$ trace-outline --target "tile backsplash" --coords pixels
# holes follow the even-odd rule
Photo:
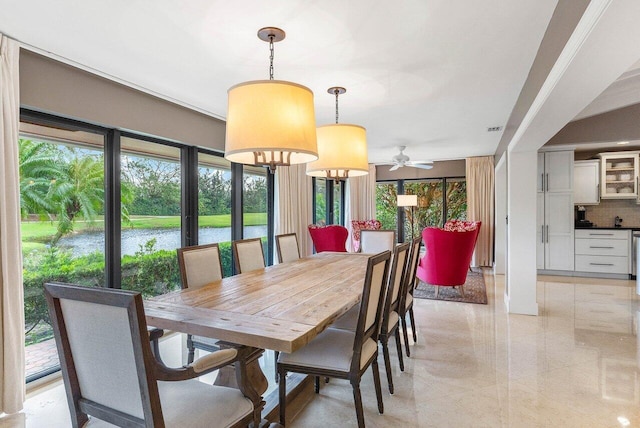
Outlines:
[[[595,226],[604,227],[614,227],[614,218],[618,216],[623,219],[622,227],[640,227],[640,205],[636,203],[635,199],[616,200],[606,199],[601,199],[600,204],[591,206],[585,206],[586,212],[586,219],[592,222]]]

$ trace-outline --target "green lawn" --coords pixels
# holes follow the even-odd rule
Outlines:
[[[45,221],[25,221],[21,223],[22,242],[46,242],[55,234],[56,230],[57,222]],[[144,229],[173,228],[180,228],[180,216],[174,216],[159,217],[149,216],[132,216],[130,220],[130,224],[123,224],[123,228]],[[199,227],[231,227],[231,215],[211,215],[209,216],[199,216]],[[244,216],[244,226],[267,225],[267,217],[266,213],[246,213]],[[104,225],[101,219],[93,223],[77,222],[74,226],[75,232],[81,232],[89,230],[103,230]]]

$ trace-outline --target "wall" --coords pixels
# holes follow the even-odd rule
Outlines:
[[[589,206],[585,206],[586,212],[585,218],[598,226],[603,227],[613,227],[615,215],[623,219],[622,227],[636,227],[640,228],[640,205],[637,204],[635,199],[631,200],[612,200],[602,199],[599,205]]]
[[[225,122],[189,109],[73,67],[24,49],[20,50],[20,88],[21,106],[87,122],[126,130],[130,130],[187,144],[223,151],[225,138]]]
[[[376,165],[376,181],[407,179],[434,178],[453,177],[465,177],[466,173],[465,166],[466,164],[464,159],[460,160],[442,161],[435,162],[432,169],[428,170],[410,167],[402,167],[395,171],[388,171],[393,165]]]

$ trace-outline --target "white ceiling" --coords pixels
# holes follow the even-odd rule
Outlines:
[[[487,133],[488,127],[505,125],[521,90],[557,0],[481,1],[423,0],[384,1],[380,0],[289,0],[285,2],[234,0],[191,0],[185,3],[168,0],[120,0],[100,1],[0,0],[0,32],[52,54],[218,117],[225,118],[228,88],[238,82],[268,78],[268,45],[255,37],[259,27],[277,26],[287,31],[287,38],[275,47],[275,78],[304,84],[314,91],[318,125],[334,122],[334,98],[325,91],[332,86],[345,86],[348,92],[340,98],[340,121],[367,127],[370,163],[388,161],[397,151],[395,145],[405,145],[412,160],[454,159],[495,153],[502,132]]]

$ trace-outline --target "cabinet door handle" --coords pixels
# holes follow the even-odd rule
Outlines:
[[[590,263],[590,265],[599,266],[614,266],[614,264],[610,263]]]
[[[596,189],[596,199],[599,204],[600,200],[600,186],[598,183],[596,186],[597,191]]]
[[[612,233],[589,233],[589,236],[614,236],[614,234]]]
[[[614,247],[612,246],[591,246],[588,248],[595,249],[614,249]]]
[[[546,225],[546,242],[549,243],[549,225]]]
[[[541,173],[541,191],[545,192],[545,184],[544,177],[544,173]]]
[[[546,177],[546,190],[548,193],[549,189],[549,175],[547,172]]]
[[[543,224],[541,227],[541,243],[545,243],[544,226]]]

